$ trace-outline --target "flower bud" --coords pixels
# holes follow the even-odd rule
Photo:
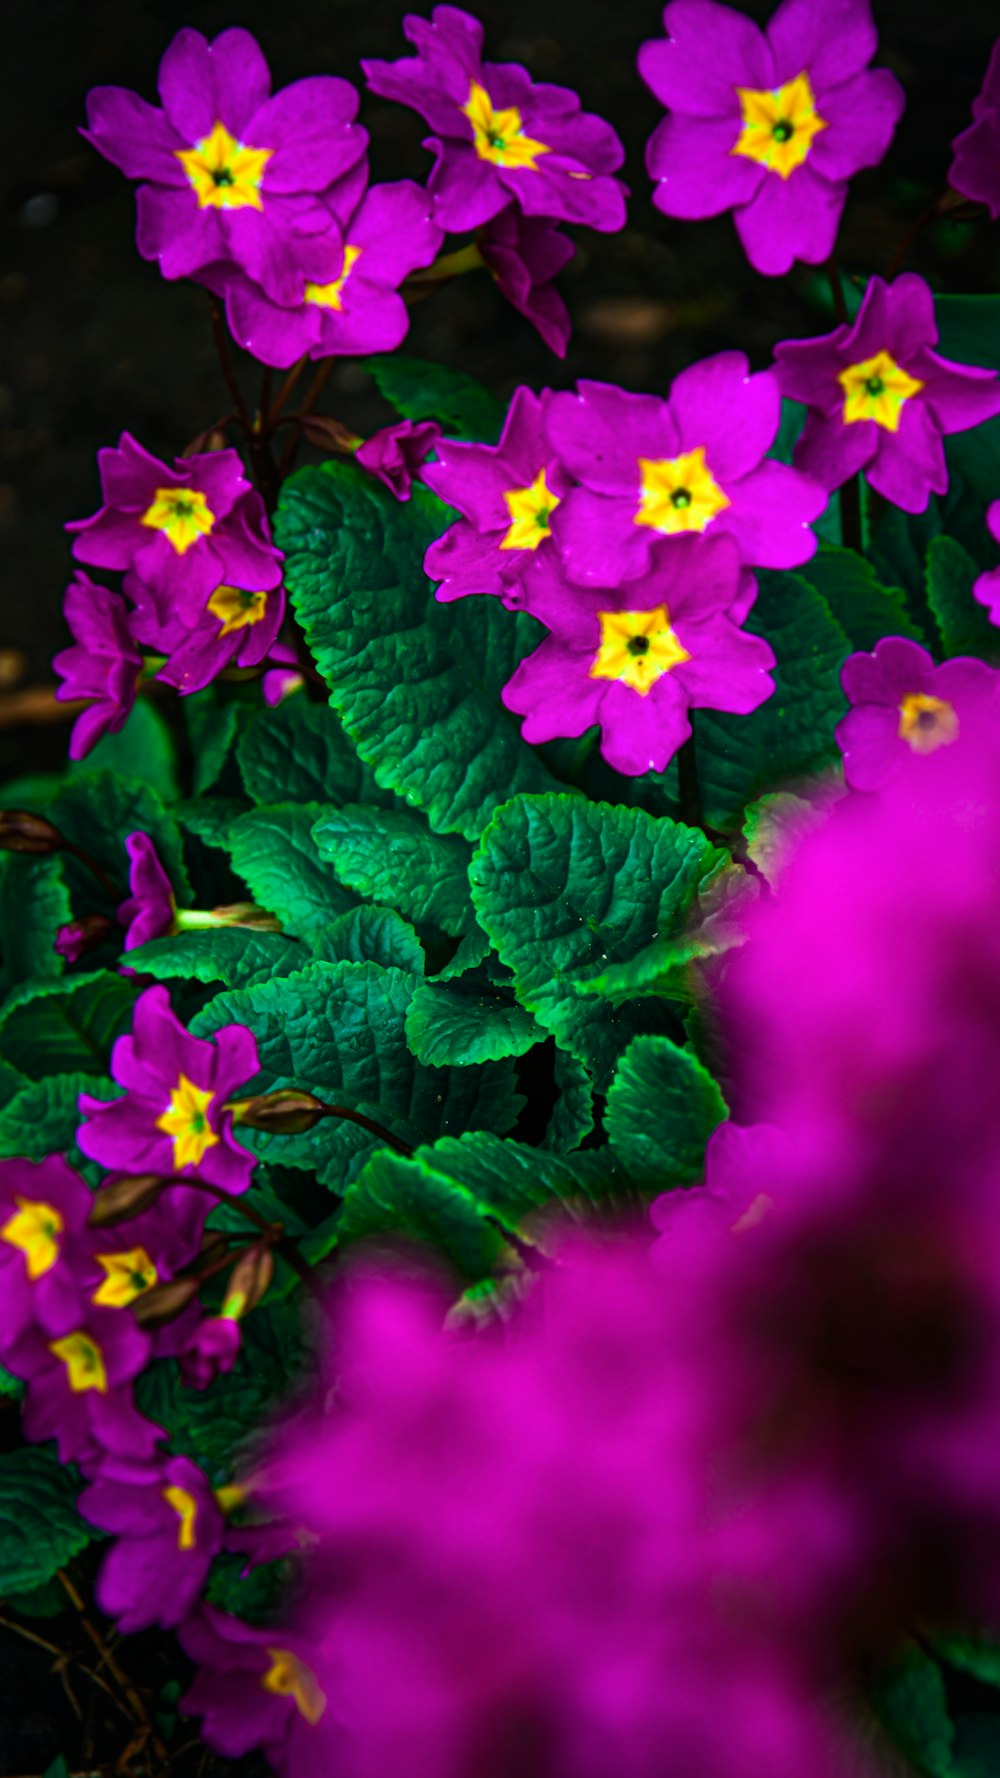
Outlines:
[[[82,916],[58,927],[52,948],[73,963],[89,951],[95,948],[114,930],[115,922],[102,914],[91,914]]]
[[[65,843],[62,835],[56,827],[42,816],[24,810],[0,810],[0,849],[17,853],[41,855],[51,854],[62,849]]]
[[[158,1174],[112,1176],[103,1184],[95,1195],[88,1221],[91,1227],[110,1227],[127,1220],[152,1206],[169,1180]]]
[[[260,1302],[273,1278],[274,1270],[273,1254],[269,1246],[257,1245],[245,1252],[234,1267],[230,1275],[220,1315],[222,1319],[238,1321]]]
[[[308,442],[319,449],[338,454],[350,455],[364,442],[362,438],[354,434],[340,422],[330,416],[311,414],[302,419],[302,430]]]
[[[310,1093],[294,1087],[229,1103],[226,1108],[231,1113],[234,1123],[275,1134],[297,1134],[311,1130],[327,1114],[323,1102]]]
[[[195,1277],[177,1279],[152,1288],[136,1299],[132,1306],[133,1313],[138,1323],[145,1328],[157,1328],[178,1317],[197,1296],[201,1285],[201,1280]]]

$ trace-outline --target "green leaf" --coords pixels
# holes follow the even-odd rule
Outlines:
[[[987,1714],[960,1716],[956,1722],[955,1750],[950,1778],[995,1778],[1000,1769],[1000,1717]]]
[[[318,666],[331,689],[330,698],[362,758],[374,766],[377,780],[424,810],[433,828],[475,839],[499,802],[518,791],[552,788],[553,780],[535,753],[521,740],[518,722],[500,703],[500,689],[542,632],[533,619],[505,611],[498,600],[486,598],[444,605],[435,601],[422,566],[426,549],[447,523],[448,511],[420,486],[404,505],[354,466],[331,464],[301,471],[284,484],[276,532],[286,556],[286,585]]]
[[[638,1181],[664,1188],[690,1184],[704,1178],[705,1145],[714,1130],[729,1114],[716,1082],[691,1051],[658,1036],[641,1036],[635,1039],[620,1061],[608,1094],[605,1125],[610,1143],[628,1172]]]
[[[25,1393],[25,1385],[23,1381],[15,1377],[0,1364],[0,1395],[19,1401]]]
[[[70,1773],[65,1756],[60,1753],[47,1769],[42,1778],[70,1778]]]
[[[431,1066],[472,1064],[522,1055],[545,1037],[533,1017],[515,1002],[492,989],[477,990],[426,983],[419,986],[406,1015],[405,1029],[408,1046],[419,1061]]]
[[[747,843],[747,856],[772,886],[789,860],[808,833],[823,825],[833,805],[843,794],[842,782],[832,779],[820,783],[811,799],[781,792],[765,795],[747,809],[742,831]]]
[[[251,811],[245,799],[233,797],[201,797],[190,802],[178,804],[174,812],[182,827],[197,836],[205,845],[226,850],[230,850],[232,825],[242,815]]]
[[[505,416],[504,405],[478,382],[461,371],[392,353],[363,359],[363,365],[374,377],[380,392],[399,414],[413,420],[434,419],[441,425],[446,436],[459,439],[495,443],[499,437]]]
[[[425,959],[423,948],[413,927],[393,909],[376,905],[363,905],[348,910],[334,919],[315,942],[316,955],[330,962],[374,962],[386,967],[397,967],[418,976],[423,976]]]
[[[949,1715],[943,1678],[939,1665],[914,1643],[906,1643],[891,1666],[880,1675],[875,1688],[875,1707],[893,1741],[930,1778],[954,1778],[953,1759],[955,1732]]]
[[[72,909],[61,857],[21,856],[7,853],[0,856],[0,994],[15,983],[34,977],[58,977],[64,971],[65,959],[53,948],[57,929],[72,918]]]
[[[821,547],[815,556],[797,571],[823,596],[833,616],[843,629],[853,649],[869,651],[884,636],[897,635],[923,642],[927,640],[908,614],[904,592],[899,587],[881,585],[867,560],[852,550],[828,545]]]
[[[434,979],[442,981],[457,979],[477,969],[492,953],[490,940],[475,921],[469,932],[463,937],[449,962],[437,972]],[[495,959],[497,971],[503,967]]]
[[[253,899],[279,919],[286,934],[310,942],[319,939],[332,921],[355,904],[355,897],[339,884],[330,866],[320,857],[312,836],[312,827],[325,811],[320,804],[288,804],[256,809],[240,817],[231,828],[232,863],[234,871],[247,883]]]
[[[267,805],[289,802],[313,802],[338,805],[360,801],[381,803],[392,800],[376,788],[371,770],[362,763],[335,712],[326,704],[313,703],[304,698],[293,698],[273,710],[261,709],[248,726],[238,746],[238,761],[247,792],[256,803]]]
[[[980,1682],[1000,1688],[1000,1639],[995,1635],[970,1632],[938,1635],[933,1639],[936,1652],[953,1665],[974,1675]]]
[[[424,1157],[409,1159],[384,1150],[372,1156],[346,1193],[339,1226],[341,1244],[374,1237],[409,1240],[432,1245],[463,1280],[473,1281],[490,1276],[498,1267],[512,1268],[518,1262],[512,1249],[466,1189],[437,1171]]]
[[[516,798],[500,809],[484,835],[470,873],[475,910],[501,959],[513,969],[516,996],[560,1044],[593,1072],[598,1090],[605,1090],[618,1054],[639,1030],[672,1030],[671,1014],[657,1001],[634,1001],[614,1010],[576,991],[582,981],[600,973],[604,964],[631,960],[659,933],[679,930],[700,881],[724,858],[699,832],[665,818],[655,819],[641,810],[594,804],[567,795]]]
[[[183,700],[183,706],[195,762],[193,788],[195,795],[199,797],[216,785],[225,772],[229,789],[232,775],[225,771],[241,732],[253,713],[248,705],[237,700],[218,703],[218,688],[214,685]]]
[[[990,621],[984,607],[974,600],[971,589],[979,571],[976,564],[963,546],[950,537],[938,537],[931,542],[927,554],[926,577],[927,598],[940,632],[944,655],[948,658],[958,655],[970,655],[994,659],[1000,654],[1000,632]]]
[[[321,1098],[359,1110],[413,1146],[443,1133],[477,1127],[504,1131],[514,1124],[521,1102],[514,1089],[511,1065],[505,1062],[458,1069],[426,1068],[412,1056],[405,1042],[405,1017],[418,987],[417,977],[401,969],[368,964],[315,962],[292,977],[219,996],[193,1020],[191,1030],[202,1037],[233,1021],[247,1025],[256,1037],[262,1066],[255,1092],[293,1083],[311,1090]],[[376,1138],[346,1121],[328,1119],[305,1138],[265,1137],[253,1145],[266,1159],[313,1166],[328,1183],[340,1184],[353,1155],[378,1145]]]
[[[778,782],[814,772],[838,756],[832,731],[846,708],[838,674],[850,647],[846,634],[832,616],[822,596],[799,574],[759,573],[760,595],[745,627],[767,638],[777,657],[774,695],[747,717],[699,709],[695,726],[698,771],[705,817],[712,826],[728,831],[738,827],[743,806]]]
[[[92,770],[68,779],[48,810],[51,819],[69,839],[89,853],[121,889],[123,896],[127,891],[128,861],[124,839],[137,830],[149,835],[180,903],[188,901],[188,887],[177,824],[154,790],[140,780],[105,770]],[[89,871],[67,859],[67,874],[93,897],[95,882]]]
[[[191,979],[203,982],[221,982],[225,987],[238,988],[294,972],[309,961],[309,954],[300,943],[279,934],[244,928],[231,927],[217,929],[185,931],[173,936],[156,939],[128,953],[127,962],[139,975],[150,975],[158,980]]]
[[[59,1463],[52,1449],[48,1446],[0,1454],[0,1595],[28,1591],[42,1585],[90,1542],[94,1532],[77,1514],[75,1502],[78,1489],[71,1470]]]
[[[563,1155],[578,1148],[594,1127],[593,1089],[589,1075],[581,1063],[564,1051],[556,1049],[554,1071],[557,1100],[540,1147]]]
[[[83,1159],[74,1139],[82,1120],[77,1100],[82,1092],[101,1098],[114,1098],[119,1090],[108,1081],[95,1080],[91,1074],[77,1072],[68,1074],[53,1074],[40,1081],[29,1083],[0,1110],[0,1157],[18,1156],[37,1161],[54,1152],[64,1152],[72,1165],[79,1166]]]
[[[7,1062],[0,1060],[0,1109],[4,1108],[15,1096],[29,1084],[28,1078],[17,1069]]]
[[[150,787],[164,803],[171,803],[178,795],[176,749],[170,728],[148,697],[139,697],[123,727],[116,733],[103,735],[83,762],[70,762],[69,773],[74,776],[98,770],[105,770],[139,780]]]
[[[100,1076],[107,1075],[112,1043],[128,1026],[138,989],[136,982],[104,970],[62,980],[26,982],[13,990],[0,1012],[0,1055],[32,1077],[78,1072]]]
[[[397,906],[414,921],[432,922],[451,936],[460,937],[475,924],[467,877],[472,848],[458,836],[433,833],[423,818],[410,811],[387,811],[364,806],[350,806],[325,814],[315,827],[314,836],[320,856],[330,863],[340,881],[361,895]]]
[[[721,955],[746,941],[746,908],[759,897],[759,884],[739,863],[731,862],[714,871],[691,901],[682,931],[663,933],[628,961],[610,964],[590,980],[578,983],[578,993],[600,995],[616,1006],[638,996],[654,996],[692,1001],[704,986],[687,967],[693,962]]]

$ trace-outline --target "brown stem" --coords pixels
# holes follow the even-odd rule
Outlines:
[[[903,235],[889,263],[886,275],[886,280],[891,281],[896,275],[907,256],[910,249],[923,230],[937,215],[946,193],[935,198],[917,217]]]
[[[301,358],[288,370],[267,416],[268,431],[273,430],[278,418],[308,362],[308,354],[303,354]]]
[[[293,428],[282,455],[278,463],[278,481],[283,481],[293,465],[301,435],[302,422],[313,410],[337,362],[333,356],[322,363],[300,405],[297,425]]]
[[[66,1663],[69,1658],[58,1646],[0,1612],[0,1626],[53,1655],[57,1664]],[[131,1712],[126,1709],[114,1691],[98,1673],[77,1660],[73,1662],[74,1666],[95,1684],[99,1686],[123,1713],[131,1717]]]
[[[145,1740],[151,1744],[158,1760],[165,1771],[169,1770],[169,1757],[167,1750],[153,1724],[145,1703],[98,1629],[89,1618],[83,1599],[68,1575],[61,1569],[56,1571],[56,1576],[78,1614],[81,1626],[100,1656],[100,1666],[105,1667],[122,1691],[134,1718],[140,1725]]]
[[[360,1112],[344,1106],[324,1104],[322,1108],[324,1116],[341,1118],[350,1121],[363,1128],[400,1154],[410,1159],[415,1151],[409,1145]]]
[[[265,1236],[311,1291],[317,1290],[316,1280],[308,1263],[303,1257],[293,1241],[280,1229],[280,1225],[271,1224],[241,1199],[232,1196],[224,1190],[199,1179],[182,1176],[175,1176],[178,1182],[212,1197],[233,1209]]]
[[[224,379],[233,401],[238,420],[248,435],[252,435],[253,423],[233,365],[221,305],[215,295],[209,295],[209,304],[214,343]]]
[[[831,258],[827,265],[827,273],[835,312],[838,324],[847,325],[849,321],[847,308],[840,271],[835,259]]]

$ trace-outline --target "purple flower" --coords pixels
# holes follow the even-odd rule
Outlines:
[[[1000,567],[985,572],[977,578],[972,589],[974,598],[987,609],[991,623],[1000,624]],[[1000,543],[1000,499],[989,506],[986,513],[986,523],[994,539]]]
[[[731,209],[742,244],[755,269],[769,275],[785,274],[796,259],[819,264],[831,255],[850,176],[884,157],[904,105],[903,92],[891,72],[867,69],[877,43],[868,0],[783,0],[764,33],[747,16],[713,0],[671,0],[663,15],[667,39],[644,43],[639,54],[639,73],[669,113],[648,142],[647,169],[657,184],[653,201],[667,215],[695,220]]]
[[[136,607],[130,621],[131,632],[144,644],[167,657],[155,678],[176,688],[183,695],[189,695],[207,686],[231,661],[243,667],[257,666],[271,651],[285,614],[285,595],[282,587],[252,589],[223,584],[216,586],[197,615],[190,606],[178,609],[173,598],[146,586],[135,574],[125,577],[124,590]]]
[[[803,402],[811,410],[794,452],[795,463],[832,491],[861,469],[874,490],[910,513],[924,510],[931,493],[943,494],[949,485],[942,435],[974,427],[1000,412],[1000,381],[992,371],[945,360],[932,350],[938,337],[932,293],[923,278],[907,273],[889,284],[873,276],[854,322],[817,339],[783,342],[774,351],[783,396]]]
[[[266,658],[268,669],[262,676],[261,687],[264,702],[274,708],[291,694],[305,685],[304,677],[298,665],[298,658],[294,649],[289,645],[278,642],[272,646]]]
[[[147,1365],[151,1350],[149,1336],[140,1330],[132,1316],[117,1309],[89,1308],[66,1333],[54,1338],[34,1328],[25,1333],[4,1357],[10,1370],[29,1384],[22,1415],[25,1435],[33,1443],[55,1438],[61,1462],[100,1463],[104,1453],[134,1463],[148,1462],[163,1432],[136,1410],[130,1384]]]
[[[95,700],[75,721],[69,747],[70,757],[77,760],[85,756],[103,735],[120,731],[132,709],[143,662],[129,635],[127,606],[121,596],[93,582],[85,573],[77,573],[65,594],[63,611],[75,643],[55,655],[52,668],[65,681],[55,691],[58,702],[85,698]]]
[[[182,1187],[170,1187],[162,1191],[151,1208],[113,1227],[89,1229],[74,1258],[76,1275],[85,1300],[96,1307],[127,1308],[153,1287],[170,1281],[199,1255],[205,1221],[213,1203],[205,1194]],[[159,1353],[165,1335],[170,1336],[179,1323],[173,1320],[154,1333],[154,1346]]]
[[[624,226],[625,208],[622,186],[612,176],[625,158],[618,137],[604,120],[581,111],[579,98],[568,89],[535,83],[520,65],[482,63],[483,28],[475,18],[455,7],[436,6],[430,21],[409,14],[402,27],[418,55],[392,63],[374,59],[361,62],[371,91],[415,108],[436,132],[425,144],[439,157],[427,185],[441,223],[447,231],[460,232],[480,227],[514,200],[528,215],[549,216],[612,232]]]
[[[259,1070],[253,1034],[239,1024],[222,1027],[210,1041],[193,1038],[172,1013],[166,988],[154,984],[136,1001],[132,1035],[118,1038],[112,1050],[111,1069],[113,1079],[128,1090],[124,1097],[107,1103],[82,1094],[78,1104],[87,1117],[76,1136],[82,1152],[107,1167],[134,1173],[191,1173],[233,1194],[248,1188],[255,1158],[234,1139],[226,1099]]]
[[[561,358],[565,357],[571,330],[570,318],[563,300],[554,287],[553,280],[574,255],[574,244],[546,217],[526,216],[516,204],[510,204],[479,231],[478,248],[501,293],[537,330],[545,344]]]
[[[93,517],[66,525],[74,536],[73,553],[79,560],[109,569],[132,569],[155,593],[193,613],[200,612],[211,594],[221,585],[273,588],[281,583],[281,554],[268,539],[262,501],[245,478],[238,454],[230,449],[177,459],[173,469],[150,455],[126,432],[116,448],[103,448],[98,454],[104,504]]]
[[[603,758],[629,776],[663,770],[691,732],[688,708],[705,707],[747,714],[772,694],[774,655],[765,640],[741,630],[733,611],[745,610],[739,556],[732,539],[684,539],[660,556],[648,577],[607,591],[569,585],[553,568],[543,565],[525,582],[525,606],[551,633],[518,667],[501,694],[505,707],[524,715],[523,738],[532,743],[579,735],[599,723]]]
[[[403,421],[380,430],[359,445],[356,451],[356,461],[377,479],[401,501],[409,500],[412,481],[441,437],[441,428],[435,421]]]
[[[123,949],[127,951],[174,931],[176,906],[171,885],[161,865],[151,838],[141,831],[127,835],[125,843],[129,859],[129,884],[132,894],[116,908],[118,923],[126,929]]]
[[[278,1773],[292,1778],[322,1778],[341,1767],[345,1739],[340,1710],[331,1707],[330,1659],[306,1636],[278,1625],[258,1629],[207,1606],[181,1626],[178,1637],[186,1654],[199,1665],[199,1671],[181,1706],[186,1713],[203,1717],[203,1737],[210,1746],[236,1759],[261,1745]]]
[[[967,199],[985,204],[994,220],[1000,213],[1000,41],[994,45],[983,86],[972,107],[973,123],[952,142],[954,157],[947,176],[951,188]]]
[[[473,594],[497,594],[514,606],[520,602],[519,581],[534,557],[552,555],[550,518],[571,486],[570,478],[556,459],[546,433],[546,416],[554,399],[548,390],[537,396],[524,387],[515,390],[498,445],[492,446],[441,439],[437,449],[437,461],[424,467],[421,478],[438,496],[465,516],[431,544],[424,559],[425,572],[442,583],[436,597],[446,601]]]
[[[241,1334],[238,1317],[222,1315],[211,1317],[204,1317],[187,1337],[178,1354],[182,1379],[185,1384],[200,1390],[207,1388],[217,1376],[226,1374],[233,1369],[241,1348]]]
[[[142,181],[137,194],[139,251],[170,279],[200,274],[207,266],[235,265],[279,302],[295,302],[303,279],[334,277],[339,243],[328,236],[328,213],[317,197],[351,168],[366,151],[367,134],[354,123],[358,95],[347,82],[326,76],[300,80],[271,98],[269,70],[258,44],[244,29],[226,30],[211,44],[195,29],[179,31],[161,61],[158,83],[162,112],[125,88],[101,87],[89,93],[87,139],[128,176]]]
[[[80,1495],[77,1508],[84,1519],[118,1539],[102,1563],[96,1586],[96,1600],[103,1613],[117,1620],[119,1630],[128,1634],[156,1624],[168,1629],[176,1626],[196,1608],[212,1562],[222,1547],[226,1520],[205,1474],[185,1456],[169,1458],[144,1481],[126,1481],[100,1477]]]
[[[812,556],[817,543],[809,527],[826,506],[825,492],[816,482],[783,464],[764,459],[781,423],[779,385],[773,371],[751,375],[743,353],[725,352],[689,367],[675,379],[668,398],[630,394],[612,385],[581,381],[578,394],[560,393],[551,398],[545,422],[556,457],[580,483],[559,506],[552,527],[568,576],[582,584],[609,586],[648,572],[654,545],[684,533],[728,534],[736,541],[746,565],[789,569]]]
[[[225,299],[229,328],[239,343],[262,362],[285,369],[305,353],[313,358],[391,350],[400,344],[409,328],[409,314],[397,288],[414,269],[428,265],[436,255],[443,237],[427,192],[409,180],[371,187],[367,192],[351,178],[348,203],[329,214],[328,227],[337,246],[327,278],[300,280],[281,306],[246,275],[220,268],[204,279]]]
[[[53,1155],[38,1163],[18,1158],[0,1160],[0,1352],[35,1323],[49,1334],[67,1333],[80,1317],[81,1295],[72,1262],[72,1250],[83,1234],[93,1201],[88,1187],[61,1156]]]
[[[755,1225],[771,1208],[790,1163],[788,1140],[780,1129],[767,1123],[741,1126],[729,1121],[719,1124],[706,1145],[704,1185],[693,1189],[675,1189],[659,1195],[650,1206],[650,1217],[660,1236],[655,1249],[660,1257],[680,1238],[689,1239],[696,1220],[706,1223],[707,1239],[715,1239],[722,1228],[737,1234]],[[671,1264],[674,1256],[670,1252],[665,1263]]]
[[[52,948],[70,963],[78,962],[82,956],[102,943],[114,929],[114,922],[101,914],[89,914],[70,921],[58,927]]]
[[[978,659],[956,657],[937,667],[925,649],[907,638],[887,637],[877,642],[872,654],[856,653],[847,658],[842,671],[842,685],[852,707],[834,731],[844,757],[846,782],[857,791],[880,791],[897,776],[912,755],[925,756],[957,741],[966,719],[1000,707],[1000,674]]]

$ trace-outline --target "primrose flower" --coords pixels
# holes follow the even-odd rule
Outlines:
[[[955,139],[952,145],[954,156],[948,175],[948,185],[966,199],[985,204],[994,220],[1000,213],[1000,40],[994,46],[981,92],[972,104],[973,123]]]
[[[203,1717],[203,1737],[211,1747],[236,1759],[260,1745],[281,1778],[320,1778],[341,1768],[345,1739],[341,1713],[335,1705],[329,1659],[310,1636],[279,1626],[256,1628],[205,1605],[199,1613],[183,1622],[178,1637],[186,1653],[200,1668],[180,1707],[188,1714]]]
[[[985,572],[977,578],[972,589],[974,598],[988,609],[991,623],[1000,624],[1000,567]],[[986,523],[995,540],[1000,543],[1000,500],[992,502],[986,513]]]
[[[204,1316],[184,1340],[178,1354],[182,1380],[186,1385],[203,1391],[220,1375],[228,1374],[233,1368],[240,1353],[242,1338],[239,1324],[242,1308],[227,1313],[225,1303],[219,1316]]]
[[[942,435],[971,428],[1000,413],[1000,381],[992,371],[945,360],[932,349],[939,338],[932,294],[924,279],[907,273],[888,284],[873,276],[854,322],[817,339],[785,342],[774,348],[782,394],[809,407],[808,418],[794,451],[795,464],[832,491],[861,469],[870,485],[887,500],[909,512],[924,511],[931,493],[943,494],[949,485]]]
[[[212,1562],[223,1546],[225,1516],[204,1472],[184,1456],[169,1458],[143,1480],[128,1481],[99,1476],[79,1497],[78,1509],[85,1520],[117,1538],[101,1566],[96,1585],[96,1600],[103,1613],[117,1620],[120,1631],[130,1633],[157,1624],[164,1628],[175,1627],[196,1608]]]
[[[68,1333],[80,1315],[80,1292],[71,1259],[86,1226],[93,1198],[87,1186],[62,1157],[55,1154],[38,1163],[18,1158],[0,1160],[0,1350],[4,1350],[34,1323],[54,1335]]]
[[[882,160],[905,104],[902,90],[891,72],[867,68],[877,43],[868,0],[783,0],[764,32],[742,13],[710,0],[672,0],[663,13],[667,39],[644,43],[639,54],[639,73],[669,113],[647,144],[647,169],[656,183],[654,202],[666,215],[693,220],[732,210],[743,248],[757,271],[770,275],[785,274],[797,258],[816,265],[831,256],[850,177]]]
[[[409,180],[375,186],[359,194],[356,180],[350,179],[350,203],[329,216],[328,226],[338,245],[328,278],[299,281],[294,293],[279,306],[250,277],[221,268],[204,278],[225,300],[229,328],[239,343],[262,362],[285,369],[305,353],[311,358],[392,350],[399,345],[409,328],[409,314],[398,287],[411,272],[432,263],[444,238],[427,192]]]
[[[372,59],[361,64],[371,91],[417,109],[436,133],[424,143],[438,158],[427,185],[442,228],[460,233],[486,223],[514,200],[527,215],[553,217],[613,233],[626,221],[623,188],[613,176],[625,157],[618,136],[604,120],[581,111],[579,98],[568,89],[533,82],[519,65],[482,62],[483,28],[479,21],[455,6],[436,6],[429,21],[410,14],[403,20],[403,32],[418,54],[394,63]]]
[[[582,584],[609,586],[648,573],[656,544],[690,533],[732,536],[746,565],[788,569],[809,559],[817,545],[810,526],[826,506],[825,490],[798,470],[764,458],[780,426],[780,390],[774,372],[751,373],[743,353],[724,352],[687,368],[674,381],[667,399],[627,393],[612,385],[581,380],[577,393],[556,393],[549,402],[545,424],[556,459],[580,484],[562,501],[553,518],[553,531],[568,577]]]
[[[73,554],[82,561],[109,569],[132,569],[151,590],[193,614],[202,610],[210,595],[222,585],[273,588],[281,583],[281,552],[268,540],[262,502],[247,480],[238,454],[230,449],[175,460],[173,469],[150,455],[126,432],[116,448],[103,448],[98,455],[104,505],[92,517],[66,525],[74,535]]]
[[[580,735],[597,723],[602,728],[601,753],[608,763],[628,776],[663,770],[691,732],[689,707],[705,707],[747,714],[772,695],[774,656],[766,641],[740,629],[734,612],[745,610],[745,594],[736,545],[728,538],[701,540],[689,537],[661,554],[649,576],[608,590],[570,586],[553,568],[541,565],[525,582],[525,605],[551,632],[535,652],[522,660],[501,694],[506,707],[525,716],[522,733],[530,743]]]
[[[113,1226],[89,1228],[75,1256],[75,1271],[83,1299],[97,1308],[127,1308],[156,1286],[170,1281],[198,1256],[211,1200],[205,1194],[179,1186],[164,1188],[150,1208]],[[160,1353],[165,1335],[171,1335],[179,1322],[171,1321],[153,1333],[154,1351]]]
[[[546,432],[545,418],[554,398],[548,390],[537,396],[525,387],[515,390],[497,446],[441,440],[437,448],[437,460],[424,468],[421,479],[443,500],[464,516],[430,546],[424,558],[425,572],[442,583],[436,597],[446,601],[474,594],[498,594],[509,604],[519,603],[518,583],[536,554],[551,555],[551,517],[571,486],[570,478],[555,457]]]
[[[985,715],[991,706],[1000,715],[1000,673],[978,659],[955,657],[936,667],[929,653],[913,640],[890,636],[877,642],[872,653],[855,653],[848,658],[842,670],[842,685],[852,707],[834,731],[843,755],[846,780],[854,790],[879,791],[897,776],[910,756],[924,757],[956,742],[968,717]]]
[[[546,217],[526,216],[516,204],[510,204],[480,230],[476,245],[500,292],[536,329],[546,345],[560,357],[565,357],[571,330],[570,318],[564,302],[554,286],[553,280],[575,254],[574,244]]]
[[[68,1331],[54,1338],[37,1327],[28,1330],[5,1355],[4,1363],[28,1385],[23,1411],[24,1435],[33,1443],[55,1438],[61,1462],[100,1463],[104,1454],[136,1463],[148,1462],[163,1431],[136,1410],[130,1383],[147,1365],[151,1350],[150,1337],[137,1326],[133,1317],[117,1309],[82,1306],[77,1321]]]
[[[76,1136],[82,1152],[109,1168],[134,1173],[191,1173],[231,1193],[243,1192],[249,1184],[255,1157],[235,1140],[226,1100],[258,1071],[257,1048],[252,1034],[240,1024],[222,1027],[210,1041],[192,1037],[172,1013],[166,988],[154,984],[136,1001],[132,1035],[118,1038],[111,1053],[112,1078],[127,1090],[124,1097],[108,1102],[81,1094],[79,1104],[86,1117]]]
[[[134,704],[143,661],[129,634],[127,607],[120,595],[92,581],[86,574],[78,572],[65,593],[63,612],[75,643],[54,655],[53,668],[64,681],[55,692],[56,699],[63,702],[84,698],[94,700],[74,723],[69,749],[71,759],[83,758],[103,735],[121,730]]]
[[[161,61],[158,82],[162,111],[126,89],[100,86],[89,94],[87,139],[129,177],[142,181],[137,193],[139,251],[170,279],[199,275],[207,266],[232,265],[261,286],[275,302],[296,302],[304,278],[324,281],[335,276],[340,243],[328,234],[328,214],[318,196],[349,171],[364,154],[368,136],[355,122],[357,92],[345,81],[325,76],[300,80],[271,97],[268,66],[255,39],[242,29],[226,30],[210,44],[196,29],[178,32]]]
[[[430,452],[435,449],[441,436],[441,428],[435,421],[403,421],[380,430],[359,445],[354,459],[401,501],[409,500],[413,478],[418,475]]]
[[[133,574],[125,577],[124,590],[135,606],[130,622],[131,633],[141,642],[166,658],[155,678],[174,687],[184,696],[205,688],[231,661],[242,667],[257,666],[272,649],[285,614],[285,595],[283,587],[249,588],[223,584],[215,588],[197,616],[190,606],[178,609],[173,598],[154,591]]]
[[[117,921],[126,928],[124,946],[127,951],[174,931],[176,908],[172,887],[159,860],[152,839],[142,831],[126,836],[125,846],[129,859],[129,885],[132,893],[116,910]]]

